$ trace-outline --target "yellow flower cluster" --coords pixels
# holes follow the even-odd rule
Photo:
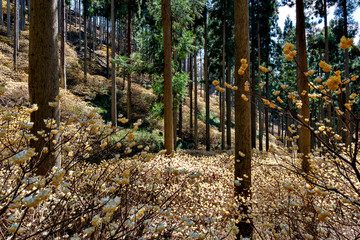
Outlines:
[[[270,71],[269,69],[260,65],[259,68],[261,71],[266,73]]]
[[[340,48],[345,50],[346,49],[347,49],[353,45],[353,38],[346,38],[345,36],[342,36],[341,40],[340,38]]]
[[[337,90],[339,86],[341,83],[341,75],[340,77],[341,72],[340,71],[336,71],[338,72],[335,72],[335,75],[330,77],[326,82],[327,83],[325,83],[327,87],[331,90]]]
[[[241,75],[243,75],[245,72],[248,66],[247,61],[246,59],[241,59],[241,64],[242,64],[239,70],[238,69],[238,74]]]
[[[321,67],[323,71],[326,72],[330,72],[332,70],[332,66],[321,60],[319,63],[320,69]]]
[[[294,50],[292,49],[294,49],[294,45],[291,43],[287,43],[284,48],[283,51],[284,55],[285,53],[286,59],[287,60],[291,60],[295,57],[297,52]]]

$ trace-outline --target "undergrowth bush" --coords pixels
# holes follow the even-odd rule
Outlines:
[[[222,199],[231,199],[232,189],[221,187],[231,184],[230,177],[222,178],[224,174],[218,169],[205,173],[201,167],[206,162],[186,156],[163,157],[163,150],[157,154],[149,153],[149,147],[135,143],[135,134],[141,121],[136,122],[132,128],[122,132],[122,136],[108,124],[102,124],[99,120],[100,116],[95,109],[79,120],[74,116],[68,116],[59,127],[61,141],[55,144],[54,155],[61,151],[62,161],[62,168],[54,167],[48,175],[42,176],[35,174],[36,166],[31,159],[37,155],[29,144],[30,139],[44,138],[50,141],[56,127],[50,124],[49,133],[40,130],[36,136],[30,133],[33,124],[29,120],[29,113],[37,110],[37,106],[2,109],[0,113],[1,124],[0,140],[0,234],[3,239],[125,239],[188,239],[221,238],[232,239],[235,233],[233,209],[235,205]],[[212,159],[231,166],[227,158]],[[113,149],[121,149],[128,157],[122,157]],[[42,154],[52,154],[45,146],[42,150]],[[130,153],[141,148],[140,153],[130,157]],[[118,120],[124,124],[128,121],[120,116]],[[5,87],[2,83],[0,93],[5,93]],[[221,192],[220,196],[215,196],[217,192]]]

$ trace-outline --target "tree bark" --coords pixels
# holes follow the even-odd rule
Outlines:
[[[109,42],[109,37],[110,39],[109,32],[109,20],[107,17],[106,22],[106,67],[107,65],[106,72],[106,76],[108,80],[110,77],[110,65],[109,60],[110,56],[109,49],[110,49]]]
[[[210,118],[209,114],[210,115],[209,88],[209,84],[208,67],[208,57],[207,46],[208,42],[207,35],[207,9],[205,6],[205,10],[204,35],[204,71],[205,85],[206,97],[205,95],[206,103],[206,150],[209,151],[210,151]]]
[[[258,104],[259,122],[259,150],[262,151],[263,151],[263,130],[264,126],[263,123],[262,108],[262,104],[261,99],[259,99]],[[257,33],[258,57],[258,66],[262,65],[261,64],[261,56],[260,35],[260,24],[258,19],[257,26],[258,35]],[[258,82],[260,85],[261,79],[261,72],[259,68],[257,68],[258,70]],[[259,96],[261,96],[261,87],[259,87],[258,93],[259,91]]]
[[[85,6],[84,5],[85,10],[84,8],[84,34],[85,32],[84,37],[85,42],[84,51],[84,71],[85,79],[87,79],[87,53],[88,49],[87,32],[87,11]]]
[[[131,74],[130,71],[127,75],[127,84],[128,82],[127,89],[127,117],[130,123],[131,121],[131,94],[132,96],[131,89]],[[128,30],[127,35],[128,33],[127,40],[127,57],[130,58],[131,52],[131,14],[130,7],[128,7]]]
[[[61,0],[61,18],[58,20],[61,21],[61,40],[60,59],[60,86],[65,89],[66,89],[66,69],[65,50],[65,43],[66,39],[65,28],[65,0]]]
[[[198,85],[197,80],[197,52],[195,49],[194,54],[194,92],[194,149],[197,149],[198,147],[198,119],[197,102],[197,96],[198,92],[197,89]],[[196,39],[195,41],[195,46],[196,44]]]
[[[269,149],[269,107],[267,106],[265,106],[265,141],[266,151],[270,150]],[[269,76],[270,75],[266,74],[266,83],[265,87],[266,93],[266,99],[269,99]]]
[[[174,150],[173,133],[173,103],[172,88],[171,57],[172,48],[171,50],[172,43],[171,34],[171,15],[170,0],[161,0],[161,11],[162,19],[163,35],[164,57],[164,126],[165,130],[164,137],[164,143],[166,151],[166,154],[172,154]]]
[[[190,65],[189,63],[190,73],[190,78],[189,89],[190,107],[190,132],[193,133],[193,74],[192,59],[192,55],[190,55],[189,59]]]
[[[14,69],[17,70],[17,59],[18,49],[19,31],[19,0],[15,0],[14,5],[15,6],[14,9],[14,48],[13,57],[14,65]]]
[[[32,9],[30,19],[30,34],[29,57],[29,89],[30,103],[38,105],[38,111],[32,112],[30,116],[31,120],[34,124],[31,132],[38,137],[37,131],[44,130],[48,132],[52,130],[45,127],[44,119],[54,119],[58,129],[60,122],[60,117],[59,104],[55,107],[50,107],[48,102],[54,102],[59,93],[59,80],[58,41],[57,37],[58,33],[58,17],[57,13],[58,5],[58,0],[51,0],[43,1],[31,0]],[[46,175],[51,169],[54,166],[60,167],[61,163],[60,154],[59,150],[53,140],[58,141],[59,137],[57,133],[50,141],[46,141],[40,136],[38,141],[31,141],[31,146],[35,148],[38,155],[33,162],[37,174],[42,175]],[[42,152],[43,147],[48,147],[49,153]]]
[[[3,16],[3,0],[0,0],[0,4],[1,8],[0,9],[0,15],[1,27],[5,26],[4,25]]]
[[[298,53],[297,57],[300,69],[297,69],[297,77],[298,91],[300,98],[302,102],[302,107],[299,112],[303,117],[302,119],[303,125],[309,125],[309,121],[304,121],[305,118],[310,119],[309,99],[308,94],[302,95],[301,93],[304,91],[309,92],[308,82],[307,78],[303,73],[308,71],[307,61],[306,42],[305,24],[304,5],[303,0],[296,0],[296,42]],[[310,169],[310,166],[308,162],[308,155],[310,152],[310,130],[304,126],[302,126],[299,131],[299,152],[303,154],[302,161],[302,170],[307,173]]]
[[[242,178],[241,184],[235,186],[235,197],[251,197],[251,126],[251,111],[250,102],[242,100],[240,91],[236,91],[235,94],[235,180]],[[247,79],[249,79],[249,72],[247,69],[245,74],[241,76],[237,74],[237,70],[241,67],[241,58],[245,58],[249,63],[249,25],[248,0],[234,0],[234,7],[235,39],[235,50],[234,54],[235,58],[235,84],[240,90],[244,89],[244,84]],[[242,237],[252,238],[252,220],[248,218],[243,218],[236,224],[240,232],[236,235],[238,240]],[[242,204],[239,210],[241,214],[249,214],[249,206],[245,204]],[[245,155],[240,155],[240,152]]]
[[[11,20],[10,5],[10,0],[7,0],[7,35],[10,40],[11,38]]]
[[[231,92],[229,88],[226,88],[226,128],[227,133],[226,134],[227,148],[230,149],[231,147]],[[227,59],[226,63],[227,67],[226,80],[227,84],[231,85],[230,70],[230,68],[229,57],[225,58]]]
[[[81,52],[81,0],[79,0],[79,52]]]
[[[225,148],[225,93],[223,93],[219,92],[220,96],[220,123],[221,139],[221,150],[224,150]],[[223,20],[222,36],[222,76],[221,80],[222,86],[226,86],[224,84],[226,80],[225,79],[225,39],[226,35],[225,30],[225,16],[223,16]]]
[[[350,146],[351,142],[351,119],[350,121],[351,116],[348,110],[344,109],[345,113],[345,128],[349,129],[348,130],[347,132],[344,132],[344,141],[346,145],[346,146]],[[343,0],[344,22],[344,34],[347,38],[348,36],[348,17],[347,4],[347,0]],[[349,79],[349,53],[348,49],[345,49],[345,79]],[[350,92],[350,85],[349,83],[344,86],[346,86],[345,95],[345,102],[346,104],[349,100]]]
[[[112,80],[111,99],[112,99],[111,104],[111,117],[112,125],[113,127],[117,127],[117,108],[116,103],[117,105],[116,96],[116,77],[115,64],[112,60]],[[115,6],[114,1],[116,0],[111,0],[111,22],[112,27],[111,38],[112,39],[111,44],[111,58],[114,59],[115,57],[115,34],[116,28],[114,27],[115,25]]]

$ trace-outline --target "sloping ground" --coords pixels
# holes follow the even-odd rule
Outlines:
[[[98,46],[92,55],[92,59],[88,59],[88,73],[86,78],[84,74],[84,63],[82,53],[77,51],[76,39],[72,37],[73,41],[66,44],[67,90],[61,90],[62,100],[62,116],[68,116],[72,114],[79,115],[87,113],[94,107],[100,108],[105,122],[110,120],[111,99],[110,92],[111,87],[110,82],[106,77],[106,52]],[[29,34],[28,25],[26,25],[25,31],[21,32],[19,43],[20,48],[18,53],[17,70],[14,70],[13,57],[13,42],[7,38],[6,26],[0,29],[0,82],[6,82],[7,92],[0,98],[0,104],[5,107],[20,105],[28,105],[28,88],[27,84],[28,76],[28,58]],[[143,119],[145,123],[141,126],[152,133],[153,129],[163,132],[163,120],[150,120],[150,110],[156,99],[156,97],[149,88],[149,78],[132,75],[132,107],[134,120]],[[117,84],[118,114],[122,114],[126,116],[126,86],[121,75],[117,79]],[[183,138],[185,142],[193,140],[193,134],[190,129],[189,117],[190,119],[189,99],[188,97],[186,103],[183,107]],[[211,126],[211,146],[218,149],[221,138],[221,134],[215,126]],[[215,118],[219,118],[219,107],[216,95],[211,97],[211,112]],[[198,123],[199,127],[199,137],[200,149],[205,142],[205,123],[199,119]],[[198,96],[198,109],[200,114],[205,112],[205,103],[204,98]],[[72,26],[69,35],[76,36],[79,29]],[[183,147],[192,147],[186,143]],[[143,87],[141,83],[145,83]]]

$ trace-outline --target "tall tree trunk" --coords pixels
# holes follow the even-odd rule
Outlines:
[[[109,37],[110,39],[109,32],[109,20],[107,17],[106,22],[106,67],[107,65],[106,72],[106,76],[108,80],[110,77],[110,65],[109,60],[110,56],[109,51],[110,48],[109,43]]]
[[[92,29],[93,21],[93,17],[89,17],[88,29],[90,41],[89,52],[89,60],[92,61],[92,41],[93,31],[92,33],[93,27]]]
[[[79,0],[79,52],[81,52],[81,0]]]
[[[263,151],[263,129],[264,127],[262,113],[262,103],[261,99],[259,99],[258,104],[259,123],[259,150],[262,151]],[[261,64],[261,54],[260,37],[260,24],[258,19],[257,24],[257,33],[258,31],[257,38],[258,56],[258,66],[262,65]],[[261,72],[259,68],[257,68],[258,70],[258,82],[260,85],[261,79]],[[261,88],[260,86],[258,90],[259,96],[263,95],[261,93]]]
[[[206,97],[205,95],[206,107],[206,151],[210,151],[210,115],[209,88],[209,84],[208,65],[208,56],[207,47],[208,42],[207,35],[207,9],[205,5],[205,12],[204,17],[205,15],[204,28],[204,73],[205,87]]]
[[[0,15],[1,27],[5,26],[4,25],[3,16],[3,0],[0,0],[0,4],[1,8],[0,9]]]
[[[229,150],[231,147],[231,92],[229,88],[226,88],[226,123],[227,127],[226,128],[227,132],[226,136],[227,140],[227,146]],[[226,80],[227,84],[231,85],[230,68],[229,57],[225,58],[227,59],[226,63],[227,67]]]
[[[87,26],[87,14],[86,9],[85,7],[84,22],[84,39],[85,43],[83,44],[85,45],[84,48],[84,71],[85,79],[87,79],[87,54],[88,48],[87,29],[88,31]]]
[[[37,135],[37,131],[44,130],[48,132],[52,130],[45,127],[44,119],[55,119],[58,128],[60,121],[60,112],[59,104],[55,107],[50,107],[48,102],[53,102],[59,94],[59,78],[58,43],[57,34],[58,36],[58,17],[57,13],[58,5],[58,0],[51,0],[43,1],[31,0],[32,9],[31,14],[30,28],[29,63],[29,89],[30,103],[38,105],[38,111],[32,112],[30,116],[31,120],[34,124],[31,130],[32,134]],[[31,141],[31,145],[39,153],[33,163],[36,170],[37,174],[44,175],[48,173],[53,166],[61,167],[60,152],[55,149],[57,147],[53,142],[59,140],[59,135],[55,134],[51,141],[45,141],[44,138],[39,137],[38,141]],[[43,147],[48,147],[50,153],[55,154],[44,154],[42,151]]]
[[[7,0],[7,35],[10,40],[11,38],[11,20],[10,5],[10,0]]]
[[[112,80],[111,99],[112,99],[111,104],[111,116],[112,126],[115,127],[117,126],[117,108],[116,103],[117,105],[116,96],[116,77],[115,64],[112,60]],[[111,58],[114,59],[115,57],[115,34],[116,28],[114,27],[115,25],[115,6],[114,1],[116,0],[111,0],[111,24],[112,28],[111,35]]]
[[[21,25],[20,29],[23,31],[25,27],[25,5],[24,0],[21,0],[21,22],[20,27]]]
[[[256,90],[255,85],[256,87],[256,82],[255,69],[257,69],[255,61],[256,60],[255,45],[256,44],[254,40],[252,40],[251,43],[251,50],[252,54],[250,55],[251,63],[251,144],[252,148],[256,148],[256,140],[257,136],[256,129],[257,126],[256,121],[256,114],[257,116],[256,107],[256,99],[257,101],[256,94]],[[255,37],[256,31],[254,31],[253,37]]]
[[[170,0],[162,0],[161,3],[162,4],[161,11],[162,19],[163,35],[164,57],[164,126],[165,130],[164,137],[164,143],[167,154],[172,154],[174,150],[173,133],[173,102],[172,89],[171,56],[172,49],[171,28],[171,15]]]
[[[30,22],[30,0],[27,0],[28,12],[28,22]]]
[[[17,59],[18,47],[19,33],[18,28],[19,30],[19,0],[15,0],[14,5],[15,5],[14,10],[14,50],[13,55],[14,65],[14,69],[17,70]]]
[[[345,114],[345,128],[348,128],[348,132],[344,132],[344,136],[343,136],[346,146],[350,146],[351,147],[351,120],[350,121],[351,116],[348,110],[344,108]],[[343,12],[344,18],[344,34],[347,38],[348,36],[348,17],[347,4],[347,0],[343,0],[343,8],[344,14]],[[345,79],[350,79],[349,76],[349,53],[348,49],[345,49]],[[347,103],[349,101],[350,91],[350,85],[349,83],[345,85],[346,87],[345,94],[344,103]]]
[[[198,147],[198,121],[197,96],[198,93],[197,90],[198,85],[197,80],[197,52],[195,49],[194,54],[194,148],[197,149]],[[196,39],[194,45],[196,46]]]
[[[74,4],[75,2],[74,15],[74,25],[76,30],[77,24],[77,20],[76,22],[77,14],[77,10],[78,12],[77,5],[77,1],[75,0]]]
[[[303,0],[296,0],[296,42],[298,54],[297,57],[300,69],[297,69],[297,77],[298,91],[300,98],[302,102],[302,107],[299,112],[303,117],[302,119],[303,125],[309,125],[309,122],[304,121],[305,118],[310,119],[309,99],[308,94],[302,95],[301,93],[304,91],[309,92],[308,82],[307,78],[303,73],[308,71],[307,60],[306,43],[305,22],[304,7]],[[310,133],[309,129],[302,125],[299,132],[299,152],[303,154],[302,161],[302,170],[307,173],[310,169],[310,166],[308,162],[308,155],[310,152]]]
[[[183,136],[182,134],[183,128],[182,130],[183,126],[182,128],[183,124],[183,111],[182,106],[183,108],[182,101],[179,106],[179,113],[178,128],[178,136],[181,140]]]
[[[189,59],[190,65],[189,63],[190,73],[190,81],[189,85],[190,109],[190,132],[193,133],[193,75],[192,58],[193,58],[191,54],[190,56]]]
[[[265,106],[265,141],[266,151],[270,150],[269,149],[269,107],[267,106]],[[266,93],[266,99],[269,99],[269,74],[266,74],[266,83],[265,87]],[[266,61],[266,65],[268,65],[267,62],[267,58]]]
[[[61,40],[60,59],[60,86],[65,89],[66,89],[66,69],[65,50],[65,43],[66,39],[65,30],[65,0],[61,0],[61,18],[58,20],[61,21]]]
[[[239,184],[235,184],[235,195],[238,197],[251,197],[251,118],[251,109],[250,102],[242,100],[240,91],[236,91],[235,94],[235,176],[235,180],[242,177],[243,181]],[[249,63],[249,25],[248,0],[234,0],[234,7],[235,39],[235,50],[234,54],[235,58],[235,72],[241,67],[241,58],[245,58]],[[248,218],[243,218],[236,224],[240,232],[236,235],[238,240],[242,238],[240,237],[252,238],[252,220]],[[249,72],[247,69],[245,74],[241,76],[235,73],[235,85],[241,90],[244,89],[244,84],[249,78]],[[249,205],[243,204],[239,208],[240,214],[249,214]]]
[[[223,93],[219,92],[220,96],[220,120],[221,126],[220,124],[221,138],[221,149],[224,150],[225,148],[225,93]],[[225,30],[225,16],[223,16],[222,22],[223,24],[222,33],[222,73],[221,84],[223,87],[226,80],[225,79],[225,39],[226,35]]]
[[[127,81],[128,85],[127,86],[127,117],[130,123],[131,121],[131,94],[132,96],[131,89],[131,73],[128,73],[127,77]],[[128,58],[130,58],[131,52],[131,14],[130,7],[128,7],[128,30],[127,35],[128,33],[127,40],[127,54]],[[172,123],[171,124],[172,126]]]
[[[326,63],[329,63],[329,52],[328,35],[328,31],[327,14],[327,0],[324,0],[324,24],[325,32],[324,30],[325,38],[325,59]],[[326,104],[327,108],[327,117],[330,121],[330,126],[331,124],[331,120],[332,116],[331,109],[331,104]],[[329,77],[329,72],[326,72],[325,75],[326,81]]]

